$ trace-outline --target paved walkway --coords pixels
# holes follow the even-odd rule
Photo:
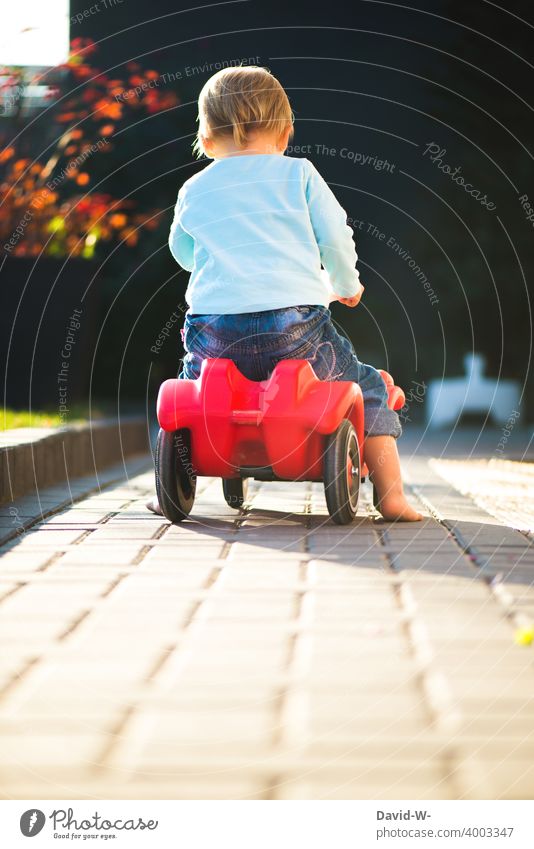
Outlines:
[[[514,529],[509,513],[496,513],[473,489],[472,460],[455,467],[420,455],[405,462],[411,497],[428,518],[416,526],[376,523],[367,490],[356,523],[349,528],[329,524],[320,484],[253,484],[248,508],[239,516],[224,505],[219,481],[202,479],[193,519],[177,527],[147,513],[143,504],[153,485],[152,471],[130,466],[131,478],[86,496],[75,487],[76,502],[53,513],[54,497],[41,493],[52,514],[4,544],[0,566],[0,797],[5,798],[234,798],[287,799],[334,798],[532,798],[534,794],[534,648],[519,644],[534,620],[534,552],[529,534]],[[26,500],[17,506],[19,519],[35,516],[35,505]],[[505,470],[513,489],[525,466]],[[0,512],[5,529],[14,517],[6,506]]]

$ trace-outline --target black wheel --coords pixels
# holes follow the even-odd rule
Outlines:
[[[360,482],[360,456],[357,435],[350,420],[344,419],[336,430],[326,438],[326,444],[324,460],[324,483],[326,500],[329,513],[335,523],[340,524],[349,524],[356,515],[358,503]]]
[[[242,506],[246,498],[248,487],[248,480],[242,478],[224,479],[223,477],[222,481],[224,498],[227,504],[234,509],[240,509]]]
[[[189,431],[181,429],[171,433],[160,429],[157,440],[155,455],[155,467],[156,489],[158,501],[164,515],[169,521],[174,523],[182,521],[190,514],[194,501],[196,486],[196,478],[191,465],[191,452]]]

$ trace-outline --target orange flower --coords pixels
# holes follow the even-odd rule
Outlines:
[[[113,119],[117,119],[121,117],[122,113],[122,107],[120,103],[109,100],[105,98],[101,98],[95,105],[95,113],[92,117],[96,120],[103,116]]]
[[[0,152],[0,162],[4,162],[11,158],[15,153],[15,148],[13,147],[9,147],[4,149],[4,150]]]
[[[56,192],[51,191],[47,188],[43,188],[40,193],[40,198],[44,204],[49,204],[53,203],[57,200],[58,196]]]
[[[70,155],[76,152],[78,148],[76,144],[69,144],[65,149],[65,154]]]
[[[89,174],[85,173],[87,172],[83,172],[79,174],[78,175],[76,179],[76,183],[81,186],[87,185],[89,183],[90,179]]]
[[[97,91],[92,88],[88,88],[81,96],[81,100],[84,102],[89,103],[97,99],[99,95]]]
[[[147,79],[156,79],[160,76],[159,75],[156,71],[152,70],[147,70],[149,71],[146,71],[145,75]]]
[[[121,228],[125,226],[127,222],[127,216],[121,213],[116,213],[111,215],[109,219],[109,223],[113,228],[117,229]]]
[[[94,71],[90,66],[86,65],[81,65],[77,67],[73,66],[71,69],[73,76],[77,79],[86,79],[92,75]]]
[[[138,235],[136,231],[133,227],[127,227],[123,232],[123,234],[126,245],[133,246],[137,243],[138,239]]]
[[[99,131],[101,136],[105,137],[109,136],[113,134],[115,128],[113,124],[107,124],[102,127],[101,127]]]
[[[13,166],[13,170],[17,173],[21,171],[29,164],[30,160],[28,159],[20,159],[15,162]]]
[[[72,139],[77,139],[82,137],[84,132],[80,129],[75,129],[71,131],[70,135]]]
[[[160,95],[159,102],[160,111],[161,110],[169,109],[179,104],[180,102],[179,98],[172,92],[167,92]]]

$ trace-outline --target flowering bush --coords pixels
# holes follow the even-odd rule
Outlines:
[[[33,128],[0,149],[0,239],[5,251],[14,256],[33,256],[42,253],[57,256],[92,257],[99,242],[117,239],[129,246],[136,245],[140,229],[154,229],[159,223],[160,210],[140,211],[133,200],[116,198],[102,191],[90,191],[98,159],[113,150],[116,131],[125,128],[137,114],[152,114],[174,108],[179,100],[172,91],[160,92],[154,82],[159,76],[155,70],[143,70],[138,63],[128,62],[122,74],[111,78],[90,64],[89,58],[97,49],[90,39],[76,38],[71,45],[71,54],[66,64],[29,83],[44,85],[59,78],[60,85],[51,84],[48,90],[52,99],[45,114],[48,126],[52,123],[54,132],[52,144],[44,147],[46,154],[33,155],[27,144],[34,136]],[[15,69],[3,69],[0,74],[9,90],[24,93]]]

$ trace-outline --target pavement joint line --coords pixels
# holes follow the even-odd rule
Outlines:
[[[210,601],[219,588],[223,579],[224,565],[213,569],[206,582],[207,588],[205,595],[194,603],[188,617],[182,627],[179,639],[170,654],[167,649],[161,654],[161,661],[153,667],[150,680],[146,682],[163,694],[177,679],[190,658],[195,639],[204,626],[208,617]],[[122,751],[124,767],[130,773],[135,770],[135,758],[150,733],[149,727],[155,720],[147,723],[146,718],[142,719],[143,733],[138,729],[137,735],[129,735],[127,748],[123,743],[123,737],[119,737],[125,730],[131,721],[135,721],[136,711],[141,703],[137,701],[130,704],[123,720],[119,734],[109,740],[97,760],[100,765],[111,766],[110,762]]]
[[[295,614],[286,627],[287,645],[287,659],[285,665],[285,679],[274,698],[275,715],[279,722],[274,726],[272,742],[275,756],[279,751],[289,750],[293,758],[298,749],[304,747],[308,739],[308,730],[306,721],[309,717],[309,695],[302,687],[311,659],[313,610],[314,602],[313,587],[316,583],[315,565],[312,560],[302,560],[299,564],[299,580],[295,588]],[[305,494],[304,514],[308,516],[305,527],[307,532],[302,536],[304,554],[309,553],[309,537],[313,533],[311,512],[313,489],[310,483]],[[277,788],[284,784],[284,773],[272,775],[265,787],[264,799],[277,799]]]
[[[106,741],[100,751],[96,759],[92,762],[90,771],[95,775],[100,775],[105,767],[105,762],[109,759],[117,739],[122,733],[133,714],[137,706],[135,703],[130,703],[125,708],[118,718],[116,723],[109,729]]]
[[[3,699],[6,694],[17,684],[18,684],[21,678],[25,678],[26,676],[42,658],[42,656],[33,656],[24,662],[21,666],[18,671],[14,672],[2,687],[0,687],[0,699]]]
[[[130,562],[130,565],[135,566],[139,565],[144,559],[148,553],[152,550],[152,546],[148,544],[144,544],[139,550],[137,554]]]
[[[116,515],[120,515],[120,511],[111,511],[105,515],[97,524],[97,526],[101,525],[106,524]],[[133,503],[133,501],[129,503]]]
[[[95,528],[90,528],[92,529],[86,529],[77,537],[76,537],[72,543],[73,546],[76,546],[83,542],[84,540],[94,532]]]
[[[26,581],[17,581],[15,585],[4,592],[0,597],[0,605],[6,600],[17,593],[21,589],[29,583]]]
[[[293,619],[294,631],[288,641],[288,652],[285,670],[287,677],[285,684],[279,691],[278,713],[279,721],[276,738],[276,745],[281,748],[290,747],[292,752],[297,748],[305,745],[308,739],[309,716],[310,712],[309,695],[303,688],[307,672],[310,668],[312,648],[312,625],[315,598],[312,589],[315,566],[308,561],[301,561],[300,570],[304,572],[305,588],[296,594],[296,605]]]
[[[161,539],[172,526],[172,524],[161,524],[155,531],[150,539],[146,541],[146,544],[142,546],[135,557],[130,561],[130,565],[137,566],[144,560],[146,556],[152,549],[153,544]]]
[[[424,623],[416,618],[417,610],[417,604],[407,580],[393,582],[390,584],[397,606],[403,616],[401,623],[409,652],[416,664],[422,697],[422,702],[430,725],[436,718],[429,702],[424,680],[430,661],[434,654]],[[398,566],[394,556],[388,549],[389,536],[386,529],[379,526],[375,529],[380,545],[385,548],[385,555],[390,573],[401,575],[402,571]],[[417,626],[414,630],[413,625]]]
[[[457,793],[457,775],[461,763],[452,738],[461,729],[462,717],[461,712],[455,706],[448,679],[442,670],[436,668],[436,656],[425,623],[418,615],[418,606],[409,583],[406,579],[389,584],[393,593],[399,609],[405,615],[400,627],[404,632],[408,650],[418,670],[417,675],[421,697],[421,705],[425,711],[430,728],[448,738],[440,751],[440,763],[444,772],[442,781],[450,786],[455,794]],[[392,573],[402,576],[402,570],[388,544],[389,536],[387,529],[378,526],[375,530]]]
[[[175,642],[165,647],[160,655],[155,661],[151,668],[147,673],[144,679],[144,683],[150,685],[154,680],[170,654],[176,650],[178,646],[178,642]]]
[[[59,634],[56,638],[58,642],[61,642],[71,635],[78,627],[78,626],[90,616],[91,610],[87,609],[82,612],[71,622],[69,624],[66,629]]]
[[[223,560],[227,559],[230,552],[232,546],[232,542],[226,541],[224,541],[223,545],[219,554],[219,559]]]
[[[46,571],[51,566],[55,563],[60,560],[64,552],[60,550],[57,550],[42,564],[34,571],[37,573],[42,573]]]
[[[311,506],[313,502],[315,493],[314,492],[314,481],[304,481],[306,487],[304,495],[304,513],[311,512]],[[323,498],[324,496],[324,483],[322,487]]]
[[[44,510],[38,492],[37,495],[40,507],[38,515],[18,519],[21,523],[9,533],[3,535],[0,544],[0,549],[7,543],[24,535],[27,530],[53,516],[96,493],[100,494],[107,489],[114,486],[128,479],[128,473],[124,474],[124,462],[119,474],[104,483],[100,482],[97,475],[97,483],[75,494],[70,499],[62,499],[52,507]],[[92,475],[83,475],[72,480],[78,481]],[[16,505],[18,500],[25,499],[27,495],[11,502],[12,505]],[[103,478],[106,473],[105,468],[100,474]],[[43,492],[56,486],[44,488]],[[10,503],[8,501],[4,506],[8,507]],[[127,461],[133,464],[133,460]],[[145,463],[148,465],[148,458]]]
[[[65,553],[71,550],[79,545],[96,530],[103,523],[99,522],[93,528],[85,529],[67,548],[66,546],[59,548],[42,564],[34,571],[37,573],[41,573],[49,569],[49,567],[58,562]]]
[[[506,583],[500,579],[498,572],[490,573],[484,571],[487,564],[471,545],[467,543],[461,532],[452,521],[443,517],[430,501],[421,493],[416,486],[410,485],[412,490],[434,515],[436,519],[449,533],[454,542],[475,570],[476,575],[487,587],[490,595],[503,612],[508,621],[517,628],[532,628],[532,621],[515,608],[516,600],[512,593],[504,589]],[[499,552],[502,542],[492,551],[492,557]],[[472,500],[469,496],[464,496]]]
[[[158,540],[156,539],[161,539],[167,532],[170,526],[164,523],[158,527],[152,535],[151,539]]]
[[[121,573],[110,583],[100,595],[100,599],[106,599],[113,591],[122,581],[129,573]]]
[[[218,560],[225,560],[228,558],[233,545],[237,537],[237,533],[249,517],[253,502],[256,493],[254,493],[249,501],[245,501],[241,507],[240,507],[238,515],[234,518],[231,531],[234,536],[234,540],[225,540],[219,553]]]
[[[284,786],[286,775],[282,772],[277,772],[265,777],[264,790],[261,796],[261,801],[269,801],[276,800],[278,796],[277,792],[278,788]]]

